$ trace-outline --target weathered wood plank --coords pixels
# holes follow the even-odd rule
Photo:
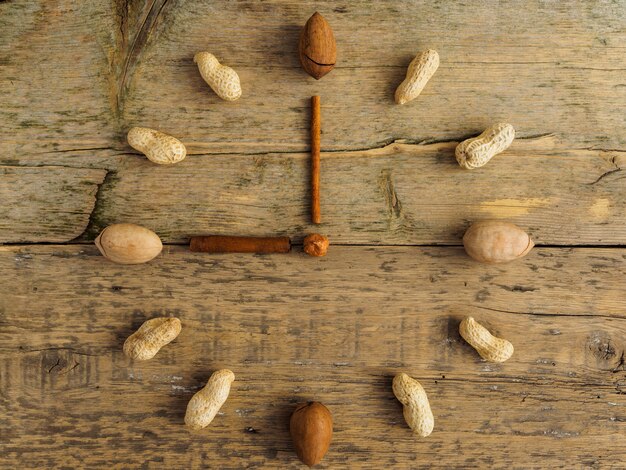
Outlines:
[[[109,2],[27,1],[0,2],[0,121],[4,125],[0,147],[1,163],[11,164],[23,160],[48,163],[41,153],[80,148],[107,148],[112,141],[120,139],[109,88],[111,63],[110,58],[115,47],[115,32],[119,30],[113,6]]]
[[[539,244],[623,244],[626,240],[626,182],[624,174],[626,159],[622,153],[591,150],[569,150],[556,146],[552,136],[537,139],[516,140],[510,149],[479,170],[467,171],[460,168],[454,158],[454,143],[415,145],[395,143],[380,149],[349,152],[327,152],[322,155],[322,226],[310,226],[309,191],[309,154],[213,155],[191,156],[175,166],[156,167],[143,157],[127,157],[123,167],[104,184],[88,236],[90,240],[106,225],[116,222],[134,222],[152,228],[167,242],[182,242],[192,235],[209,234],[287,235],[300,239],[309,231],[325,231],[336,244],[459,244],[463,233],[471,221],[487,218],[499,218],[512,221],[527,229]]]
[[[384,248],[334,247],[326,259],[312,259],[301,253],[273,256],[210,256],[172,247],[150,264],[125,267],[106,262],[93,247],[64,246],[0,247],[0,266],[6,290],[0,298],[0,405],[2,409],[3,463],[31,466],[166,466],[238,468],[243,466],[299,468],[286,432],[289,413],[299,400],[316,399],[326,402],[335,414],[335,438],[322,468],[405,466],[451,467],[504,466],[571,468],[572,464],[600,468],[618,465],[626,458],[626,448],[617,441],[626,421],[626,373],[623,360],[626,314],[623,299],[625,249],[538,249],[527,258],[509,266],[484,266],[467,259],[459,248]],[[181,424],[186,402],[215,368],[231,367],[237,375],[231,397],[210,429],[190,434]],[[437,420],[434,434],[417,442],[403,423],[401,409],[389,389],[392,375],[404,369],[423,380]],[[125,337],[146,318],[158,315],[178,315],[184,324],[180,337],[150,362],[130,363],[120,352]],[[517,346],[512,360],[500,365],[487,365],[457,336],[458,320],[471,313]]]
[[[0,166],[0,243],[41,242],[67,242],[81,235],[88,226],[90,216],[94,208],[98,187],[103,181],[106,175],[106,170],[49,166],[33,167],[22,167]]]
[[[277,0],[269,2],[178,1],[126,2],[77,2],[61,1],[16,1],[0,3],[0,94],[3,104],[0,117],[7,127],[0,148],[4,163],[40,161],[49,153],[85,148],[126,149],[123,132],[135,124],[152,125],[180,136],[196,151],[212,152],[303,151],[307,146],[308,96],[322,94],[324,130],[323,149],[335,150],[371,147],[395,139],[455,139],[472,134],[496,120],[511,120],[522,137],[554,132],[576,147],[623,148],[626,125],[621,105],[626,99],[623,51],[626,46],[626,2],[524,2],[421,3],[410,1],[382,2],[319,2],[315,5],[333,24],[339,45],[339,62],[332,74],[319,83],[306,76],[297,63],[296,47],[299,30],[314,8],[300,2]],[[192,62],[193,53],[208,48],[239,71],[244,85],[244,97],[236,103],[220,102],[205,85]],[[417,50],[429,47],[439,50],[443,64],[418,101],[403,107],[393,105],[393,91],[403,77],[406,65]]]
[[[509,150],[497,157],[485,167],[471,172],[462,170],[454,160],[454,143],[420,145],[395,143],[383,148],[349,152],[325,152],[322,157],[322,195],[323,223],[321,227],[310,226],[309,192],[309,155],[304,153],[244,155],[192,155],[176,166],[158,167],[139,155],[107,156],[108,151],[93,151],[104,167],[113,168],[98,194],[98,199],[84,240],[92,240],[107,224],[124,221],[142,224],[153,229],[167,242],[184,242],[190,235],[207,233],[264,235],[285,234],[300,240],[309,231],[326,231],[334,243],[353,244],[459,244],[462,234],[472,220],[498,218],[513,221],[528,230],[539,244],[623,244],[626,240],[626,186],[624,176],[625,157],[620,151],[570,150],[562,148],[551,135],[543,138],[517,140]],[[0,225],[0,241],[45,242],[67,241],[83,231],[93,204],[94,185],[78,186],[83,196],[67,191],[66,178],[78,183],[92,172],[102,181],[102,171],[79,168],[33,169],[12,167],[3,189],[7,217]],[[53,215],[68,205],[82,208],[56,220]],[[48,217],[34,217],[33,211],[49,209]],[[30,205],[33,197],[40,205]],[[25,190],[34,194],[25,198]],[[68,176],[59,179],[58,172]]]
[[[287,234],[298,240],[308,232],[308,97],[323,95],[323,229],[335,244],[457,244],[469,221],[490,216],[510,220],[526,228],[540,244],[625,244],[626,187],[624,183],[626,2],[414,2],[354,2],[124,0],[11,0],[0,5],[0,169],[0,242],[67,242],[84,231],[88,241],[107,223],[126,221],[146,224],[171,243],[196,233]],[[624,249],[537,249],[515,264],[493,267],[475,264],[458,248],[332,246],[328,257],[317,261],[297,252],[284,256],[207,256],[169,245],[162,256],[145,266],[122,267],[104,261],[93,246],[0,246],[0,467],[300,468],[288,438],[287,419],[296,401],[318,399],[329,405],[335,416],[335,439],[322,468],[447,467],[620,468],[626,460],[623,438],[626,409]],[[298,64],[296,45],[300,28],[316,8],[332,23],[339,46],[338,67],[320,83],[307,77]],[[479,172],[462,172],[453,161],[454,142],[497,120],[511,120],[522,139]],[[181,425],[186,403],[214,369],[230,366],[238,376],[230,399],[210,429],[192,434]],[[390,389],[391,376],[402,369],[423,380],[436,416],[436,431],[426,440],[412,438]],[[149,363],[131,363],[120,353],[123,341],[143,320],[158,315],[178,315],[184,323],[182,335]],[[125,145],[125,131],[134,123],[157,127],[181,137],[191,152],[186,161],[171,168],[154,167]],[[486,364],[457,336],[458,321],[470,313],[515,344],[515,356],[503,365]],[[220,102],[204,84],[190,58],[207,47],[241,74],[245,96],[237,103]],[[442,66],[417,102],[399,108],[391,99],[414,52],[429,46],[440,51]]]

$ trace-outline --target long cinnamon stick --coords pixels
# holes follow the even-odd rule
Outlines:
[[[291,248],[290,237],[256,237],[234,236],[197,236],[191,237],[190,246],[190,250],[196,252],[219,253],[288,253]]]
[[[312,109],[311,126],[311,191],[312,197],[311,206],[312,222],[316,224],[321,224],[320,193],[320,156],[321,134],[321,123],[320,96],[313,96],[311,100]]]

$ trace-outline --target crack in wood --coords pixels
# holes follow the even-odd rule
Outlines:
[[[397,194],[392,177],[392,171],[389,169],[382,169],[379,179],[379,185],[385,199],[387,206],[389,215],[398,218],[400,218],[402,214],[402,205]]]
[[[79,362],[75,361],[74,365],[70,368],[60,372],[56,375],[66,375],[68,374],[77,368],[80,364]]]
[[[153,0],[149,10],[144,19],[138,32],[135,36],[129,51],[125,56],[121,75],[118,84],[116,96],[117,116],[121,117],[126,96],[128,89],[128,82],[137,64],[139,58],[156,26],[158,19],[169,0]],[[128,16],[129,2],[125,0],[124,5],[125,8],[120,18],[120,30],[122,34],[122,46],[128,45]]]
[[[622,371],[626,371],[625,355],[626,353],[625,351],[622,351],[619,361],[616,367],[614,368],[612,372],[615,373]]]
[[[608,176],[615,173],[619,172],[622,170],[619,168],[618,168],[607,171],[601,175],[594,181],[590,183],[586,183],[590,186],[593,186],[597,184]]]
[[[94,196],[94,204],[89,216],[88,221],[82,233],[73,239],[70,243],[77,241],[86,237],[89,238],[95,238],[94,233],[99,233],[102,227],[98,220],[99,215],[103,212],[102,205],[103,193],[104,189],[108,184],[109,186],[117,173],[113,171],[107,171],[101,183],[98,185],[96,193]]]
[[[56,367],[60,367],[60,358],[57,358],[57,362],[49,369],[46,371],[50,374]]]
[[[515,311],[509,310],[499,309],[488,307],[476,305],[470,305],[471,307],[479,309],[497,312],[501,313],[505,313],[517,315],[529,315],[551,317],[568,317],[591,318],[621,319],[626,320],[626,316],[617,316],[598,314],[580,314],[560,313],[532,312]]]

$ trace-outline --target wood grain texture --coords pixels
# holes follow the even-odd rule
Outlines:
[[[0,3],[0,44],[2,119],[11,137],[0,142],[0,155],[7,159],[30,160],[43,153],[84,148],[125,148],[124,131],[136,124],[158,129],[183,139],[193,151],[214,152],[305,151],[308,146],[308,97],[319,93],[330,106],[325,114],[324,150],[340,150],[372,147],[395,139],[428,140],[456,140],[477,133],[493,122],[512,122],[520,138],[553,132],[575,147],[623,148],[626,128],[622,104],[626,99],[624,64],[626,2],[539,2],[465,3],[397,1],[385,2],[354,1],[344,5],[329,1],[314,4],[333,26],[340,60],[333,73],[318,83],[300,68],[297,49],[300,30],[315,8],[296,1],[117,1],[75,2],[64,0],[30,2],[22,0]],[[191,58],[200,50],[209,50],[239,72],[245,94],[237,103],[225,103],[208,90]],[[402,79],[412,56],[428,47],[438,50],[442,65],[420,99],[409,106],[396,106],[392,94]]]
[[[90,216],[95,206],[97,189],[106,176],[106,170],[78,168],[69,168],[54,166],[26,167],[0,166],[0,243],[39,242],[67,242],[81,235],[88,226]]]
[[[127,156],[123,167],[103,185],[87,240],[109,223],[132,222],[151,227],[167,242],[183,242],[191,235],[208,234],[267,236],[284,235],[300,240],[309,232],[325,232],[335,244],[460,244],[463,233],[472,221],[488,218],[504,219],[516,223],[530,233],[537,244],[623,244],[626,240],[626,159],[620,151],[602,152],[594,150],[567,150],[558,145],[553,137],[515,141],[507,151],[497,156],[484,168],[472,171],[461,170],[454,157],[455,142],[423,145],[395,143],[382,148],[362,151],[322,153],[321,175],[323,223],[318,226],[310,223],[310,154],[211,155],[193,156],[170,168],[157,168],[139,156]]]
[[[150,264],[124,267],[104,261],[93,247],[37,246],[0,248],[0,268],[8,288],[0,303],[0,363],[4,445],[3,462],[28,466],[146,466],[299,468],[288,435],[288,417],[297,401],[319,399],[334,412],[335,432],[331,449],[320,468],[493,466],[518,465],[533,462],[552,468],[619,466],[626,456],[626,448],[615,441],[626,423],[626,372],[624,368],[626,313],[623,302],[625,249],[539,249],[520,262],[505,266],[483,266],[468,259],[459,248],[385,248],[335,247],[324,259],[312,259],[302,253],[269,256],[196,254],[174,246]],[[186,403],[213,370],[230,367],[237,376],[227,403],[209,429],[191,434],[182,423]],[[391,377],[400,370],[419,377],[428,392],[437,424],[431,437],[416,441],[403,421],[401,407],[391,393]],[[149,362],[132,364],[121,352],[123,341],[144,319],[171,314],[183,320],[182,334]],[[514,357],[504,364],[486,364],[458,335],[458,322],[469,313],[516,346]]]
[[[296,403],[310,399],[324,402],[334,414],[335,431],[331,450],[319,468],[621,468],[626,460],[625,271],[626,261],[626,146],[625,1],[371,1],[219,0],[0,0],[0,243],[82,243],[63,245],[0,246],[0,468],[300,468],[288,435],[288,419]],[[184,243],[190,235],[213,234],[302,237],[313,230],[329,234],[332,245],[326,258],[314,259],[296,250],[286,256],[210,255],[168,245],[161,256],[146,265],[120,266],[105,261],[89,243],[105,225],[116,222],[140,223],[156,231],[167,243]],[[481,218],[504,218],[525,228],[541,246],[514,264],[486,267],[470,260],[460,247],[422,247],[409,245],[458,245],[468,223]],[[298,38],[304,23],[316,9],[332,24],[338,48],[338,66],[321,83],[306,75],[298,61]],[[231,397],[209,429],[193,434],[182,425],[186,404],[214,370],[226,367],[236,372]],[[472,172],[460,170],[453,157],[456,143],[499,121],[512,122],[519,138],[485,167]],[[419,379],[427,390],[435,417],[435,432],[425,440],[413,439],[391,390],[392,376],[402,370]],[[163,315],[181,317],[183,333],[148,363],[132,363],[122,353],[122,342],[146,319]],[[156,167],[125,144],[126,131],[135,124],[155,128],[180,138],[190,151],[186,160],[169,168]],[[515,355],[504,364],[486,364],[458,335],[458,323],[468,314],[515,345]],[[310,225],[309,96],[322,96],[322,226]],[[191,59],[206,49],[239,72],[244,96],[235,103],[224,102],[208,90]],[[419,98],[403,107],[394,104],[393,95],[415,53],[430,48],[438,50],[442,65]]]
[[[469,171],[460,168],[454,158],[455,142],[417,145],[398,142],[381,148],[359,151],[323,153],[321,169],[323,222],[319,227],[310,223],[310,155],[306,153],[275,153],[252,155],[192,155],[178,164],[164,168],[155,165],[139,154],[103,158],[102,166],[113,168],[100,188],[96,206],[91,202],[84,208],[93,207],[89,225],[82,240],[93,240],[104,227],[113,223],[129,222],[146,226],[155,231],[165,242],[184,243],[190,236],[211,234],[263,236],[285,235],[300,241],[308,232],[321,231],[330,236],[332,243],[405,245],[424,244],[460,244],[463,233],[472,221],[493,218],[514,222],[530,233],[537,244],[560,245],[623,245],[626,241],[626,158],[621,151],[567,150],[553,136],[516,140],[510,148],[481,169]],[[37,184],[34,173],[30,180],[18,181],[4,188],[8,200],[21,201],[9,211],[7,221],[0,225],[0,237],[7,241],[66,241],[72,237],[59,239],[57,232],[64,229],[61,218],[58,225],[32,217],[32,210],[22,209],[30,202],[23,199],[22,184],[32,188],[40,201],[72,201],[73,196],[59,180]],[[71,180],[79,181],[88,169],[62,168]],[[79,234],[85,228],[82,222],[75,229]],[[26,226],[18,236],[13,229]],[[84,187],[90,199],[92,187]]]
[[[321,84],[306,76],[298,64],[298,34],[311,12],[302,3],[279,0],[268,2],[97,1],[79,4],[60,0],[53,2],[5,2],[0,5],[0,75],[3,104],[0,115],[8,136],[0,140],[0,162],[9,165],[50,165],[103,168],[111,172],[102,187],[84,240],[92,240],[106,224],[127,221],[141,223],[157,231],[166,242],[181,243],[194,234],[301,235],[312,229],[305,215],[307,170],[302,161],[309,145],[309,95],[324,94],[324,189],[326,230],[337,244],[457,244],[469,222],[486,216],[511,220],[527,228],[540,244],[624,244],[625,190],[623,177],[626,119],[620,105],[626,100],[622,52],[625,46],[626,3],[558,4],[511,2],[495,6],[478,2],[464,5],[418,4],[411,2],[354,2],[344,6],[328,2],[317,5],[333,24],[342,56],[340,67]],[[460,173],[453,163],[452,150],[456,142],[499,120],[513,122],[519,137],[511,150],[477,173]],[[131,156],[124,136],[131,125],[147,125],[181,137],[192,155],[176,169],[160,170]],[[192,61],[193,53],[208,48],[239,71],[245,95],[238,103],[225,103],[208,92]],[[429,46],[439,50],[442,66],[422,97],[405,107],[393,104],[393,93],[415,51]],[[38,237],[20,239],[25,242],[62,241],[42,225]],[[8,224],[25,225],[30,213],[13,211]],[[397,140],[407,143],[439,142],[422,148],[388,143]],[[525,138],[553,133],[555,141]],[[53,192],[44,196],[53,200],[63,196]],[[409,33],[419,25],[419,39]]]

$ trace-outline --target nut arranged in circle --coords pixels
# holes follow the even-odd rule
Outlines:
[[[486,328],[475,321],[473,317],[467,317],[460,323],[459,332],[463,339],[471,345],[479,354],[484,359],[491,362],[503,362],[509,359],[513,354],[514,350],[513,346],[509,341],[493,336]]]
[[[511,144],[515,137],[515,130],[511,124],[503,123],[499,123],[490,127],[478,136],[461,142],[455,149],[455,156],[460,166],[466,169],[474,169],[482,166],[489,162],[493,157],[507,149]]]
[[[169,135],[153,129],[142,127],[132,127],[127,135],[128,144],[135,149],[143,153],[151,161],[158,164],[173,164],[182,161],[186,156],[186,148],[182,142],[175,138]]]
[[[162,243],[159,237],[153,232],[147,228],[134,224],[122,223],[108,226],[99,234],[94,243],[105,258],[116,263],[123,264],[139,264],[147,262],[159,255],[162,250]]]
[[[205,387],[196,393],[191,399],[188,404],[184,420],[186,425],[193,429],[198,430],[204,428],[210,424],[229,396],[231,384],[235,380],[235,376],[233,372],[227,369],[222,369],[213,373],[209,379]]]
[[[439,66],[439,56],[436,50],[427,50],[417,55],[410,63],[407,70],[406,77],[396,90],[395,95],[395,99],[396,103],[401,105],[417,98],[436,71]]]
[[[240,98],[242,94],[242,90],[238,74],[231,68],[221,64],[215,56],[208,52],[198,52],[194,57],[194,61],[198,66],[200,74],[205,81],[221,99],[228,101],[234,101]]]
[[[434,418],[430,406],[426,392],[420,383],[405,373],[400,373],[394,377],[392,386],[394,394],[403,406],[403,414],[406,421],[409,426],[418,437],[427,437],[432,433],[434,426]]]
[[[296,453],[301,461],[310,467],[320,462],[328,451],[332,437],[333,429],[332,415],[326,406],[318,402],[300,403],[292,414],[290,420],[290,432],[294,445]]]
[[[337,57],[336,44],[333,32],[331,26],[323,16],[316,11],[309,19],[302,30],[299,42],[299,54],[301,65],[306,72],[317,80],[318,80],[328,73],[334,68]]]
[[[123,350],[125,355],[132,359],[143,361],[153,358],[162,347],[168,344],[178,336],[182,327],[181,322],[178,318],[172,317],[159,317],[145,321],[137,331],[127,338],[123,346]]]
[[[463,245],[468,255],[479,262],[493,264],[509,262],[522,257],[528,254],[534,246],[534,243],[528,234],[519,227],[511,223],[495,220],[484,220],[472,224],[463,236]]]

